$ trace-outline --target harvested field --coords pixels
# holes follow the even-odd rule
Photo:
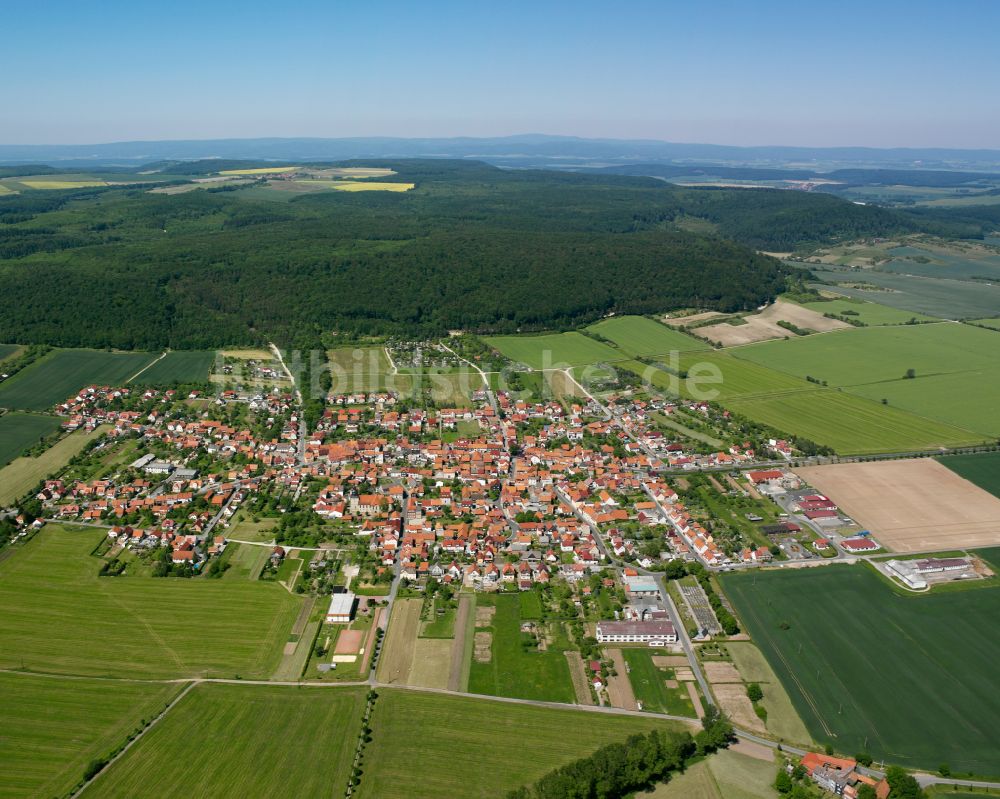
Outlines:
[[[388,684],[408,684],[413,663],[416,640],[420,624],[421,599],[402,599],[395,602],[390,616],[388,629],[378,665],[378,680]]]
[[[579,653],[567,651],[563,653],[567,659],[575,693],[577,704],[584,705],[594,705],[587,677],[585,665]]]
[[[711,661],[701,664],[707,678],[710,683],[739,683],[743,682],[743,678],[732,663],[721,661]]]
[[[218,351],[221,356],[243,360],[254,360],[269,361],[273,359],[273,353],[265,349],[227,349]]]
[[[654,665],[658,668],[665,668],[688,667],[689,663],[688,658],[682,655],[673,655],[669,656],[657,655],[652,655],[651,659]]]
[[[352,654],[358,654],[361,648],[361,644],[364,636],[364,631],[360,630],[343,629],[340,633],[337,639],[333,654],[339,655]]]
[[[728,746],[728,750],[770,763],[774,762],[774,750],[765,745],[742,739]]]
[[[408,684],[421,687],[444,689],[448,687],[449,677],[454,639],[418,638],[415,643],[413,659],[409,677]]]
[[[760,313],[744,317],[745,324],[731,325],[727,323],[705,326],[698,329],[698,334],[725,346],[735,346],[779,338],[794,337],[795,333],[778,325],[779,321],[788,322],[800,328],[817,332],[827,332],[852,327],[847,323],[826,317],[822,314],[796,304],[779,300]]]
[[[990,546],[1000,544],[1000,500],[932,459],[912,459],[908,460],[809,467],[796,470],[800,477],[834,500],[844,512],[873,533],[878,542],[892,551],[907,552]]]
[[[746,694],[746,687],[742,684],[721,684],[711,686],[720,708],[728,717],[735,726],[755,732],[763,734],[767,732],[764,724],[757,715],[750,700]]]
[[[690,667],[684,666],[686,667],[676,667],[674,671],[677,680],[684,682],[694,681],[695,679],[693,672]]]
[[[627,675],[624,658],[620,649],[609,649],[604,652],[613,660],[616,676],[609,677],[609,683],[607,689],[612,706],[629,710],[638,710],[638,705],[629,679]],[[653,664],[657,666],[656,657],[652,657]]]

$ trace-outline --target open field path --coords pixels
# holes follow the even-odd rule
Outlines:
[[[147,364],[141,369],[130,377],[129,377],[123,382],[130,383],[158,362],[167,356],[170,350],[165,350],[161,355]]]

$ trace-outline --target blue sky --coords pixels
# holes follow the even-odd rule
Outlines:
[[[0,49],[0,143],[82,143],[144,139],[280,136],[481,136],[534,133],[738,144],[1000,147],[1000,3],[992,0],[789,2],[705,0],[701,2],[477,2],[327,0],[323,2],[85,0],[3,3],[4,44]]]

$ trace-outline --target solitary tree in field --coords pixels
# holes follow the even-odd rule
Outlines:
[[[916,377],[916,372],[914,368],[910,368],[906,370],[905,379],[912,379]]]

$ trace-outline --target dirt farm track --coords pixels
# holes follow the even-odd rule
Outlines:
[[[829,497],[848,515],[871,532],[879,543],[893,551],[914,552],[1000,545],[1000,500],[930,458],[917,459],[828,465],[797,469],[796,473],[804,480]]]

